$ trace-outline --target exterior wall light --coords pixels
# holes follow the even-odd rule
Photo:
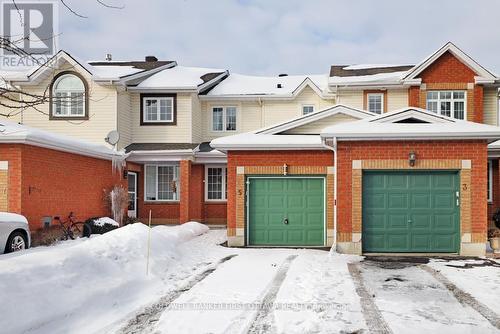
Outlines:
[[[408,161],[410,166],[413,167],[415,166],[416,160],[416,153],[413,151],[412,150],[409,154],[409,156]]]
[[[285,177],[288,173],[288,165],[285,163],[283,166],[283,175],[285,175]]]

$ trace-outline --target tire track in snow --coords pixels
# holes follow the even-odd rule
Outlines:
[[[148,306],[127,323],[127,325],[121,329],[117,331],[117,333],[124,334],[129,334],[152,333],[154,330],[154,326],[159,320],[161,315],[170,305],[170,304],[182,294],[188,291],[216,270],[219,265],[237,256],[236,254],[232,254],[221,259],[214,264],[208,267],[207,269],[190,279],[186,285],[179,289],[170,292],[163,296],[156,302]]]
[[[276,299],[276,297],[290,267],[291,263],[298,255],[289,255],[280,266],[275,276],[267,289],[260,305],[259,310],[249,328],[248,333],[276,333],[275,323],[272,306]]]
[[[459,288],[441,273],[433,268],[425,265],[419,267],[430,274],[447,288],[461,304],[469,306],[479,313],[486,319],[495,327],[500,330],[500,316],[488,307],[473,297],[473,296]]]
[[[385,321],[380,311],[376,305],[374,301],[372,296],[367,290],[364,284],[358,265],[355,263],[349,263],[347,266],[355,285],[355,289],[361,300],[360,300],[364,318],[369,329],[370,333],[385,333],[389,334],[393,332]]]

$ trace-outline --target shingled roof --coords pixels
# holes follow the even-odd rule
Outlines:
[[[89,62],[90,65],[95,66],[128,66],[143,70],[150,70],[175,62],[173,61],[161,61],[156,61],[99,61]]]
[[[332,65],[330,69],[330,77],[344,77],[363,76],[379,74],[384,73],[388,73],[408,71],[414,67],[414,65],[387,66],[376,67],[353,69],[349,69],[349,65]]]

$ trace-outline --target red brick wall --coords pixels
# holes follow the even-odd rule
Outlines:
[[[468,66],[464,64],[449,52],[446,52],[420,74],[420,77],[424,83],[467,83],[474,82],[475,73]]]
[[[110,214],[109,209],[104,200],[104,189],[109,190],[115,184],[124,184],[121,172],[113,175],[110,161],[83,156],[27,145],[10,145],[0,144],[0,160],[9,160],[9,210],[26,216],[33,230],[42,227],[42,216],[67,216],[70,211],[74,212],[78,220],[83,220],[95,216],[106,216]]]
[[[409,98],[408,105],[411,107],[421,107],[420,104],[420,88],[417,86],[413,86],[409,88],[408,93],[408,100]]]
[[[21,213],[21,169],[22,149],[22,145],[12,144],[0,144],[0,161],[8,161],[8,211],[16,213]]]
[[[228,190],[236,189],[236,166],[281,166],[286,163],[289,166],[333,166],[333,151],[307,150],[302,151],[232,151],[228,152]],[[227,226],[231,228],[236,228],[236,195],[234,191],[228,191],[228,195],[227,210],[228,214],[227,219]]]
[[[337,212],[338,232],[352,232],[351,219],[351,200],[352,160],[364,160],[407,159],[410,151],[416,152],[418,159],[449,159],[472,160],[472,181],[471,185],[472,207],[471,212],[473,233],[486,231],[487,213],[487,202],[486,198],[487,148],[486,141],[399,141],[373,142],[361,141],[359,142],[338,142],[338,185],[337,189],[338,195]]]

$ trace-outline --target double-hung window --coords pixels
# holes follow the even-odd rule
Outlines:
[[[179,167],[174,165],[145,165],[145,201],[175,201],[179,200]]]
[[[165,96],[166,97],[150,97],[146,96],[142,98],[142,123],[159,124],[174,123],[174,98]]]
[[[367,103],[368,111],[379,114],[382,114],[384,111],[384,94],[382,93],[370,93],[368,94],[367,95]]]
[[[226,107],[212,107],[212,131],[218,132],[223,131],[237,131],[237,111],[236,107],[232,106],[228,106]]]
[[[223,201],[227,200],[227,168],[224,166],[211,166],[207,165],[206,168],[205,179],[206,197],[205,195],[207,201]]]
[[[492,160],[488,160],[487,167],[487,198],[488,202],[492,202],[493,200],[493,167]]]
[[[465,91],[427,91],[427,109],[438,114],[459,119],[465,119],[466,113],[466,96]]]
[[[314,112],[314,105],[303,105],[302,108],[302,114],[305,115],[310,114]]]

